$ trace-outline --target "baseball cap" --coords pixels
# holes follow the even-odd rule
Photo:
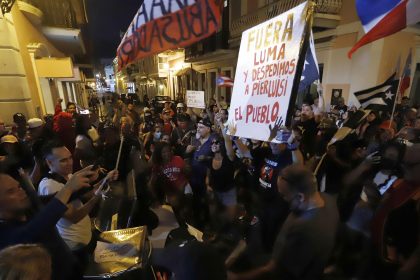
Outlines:
[[[13,135],[9,135],[11,134],[3,136],[0,140],[1,144],[6,143],[18,143],[18,139]]]
[[[15,113],[13,116],[13,121],[16,122],[22,121],[26,119],[26,117],[21,113]]]
[[[183,103],[178,103],[176,107],[179,108],[184,108],[185,107]]]
[[[198,123],[210,128],[212,127],[212,124],[208,118],[204,118],[202,119],[198,122]]]
[[[187,122],[188,120],[187,116],[183,114],[179,114],[178,116],[177,114],[177,120],[180,122]]]
[[[43,121],[41,119],[37,118],[32,118],[28,120],[28,127],[31,129],[39,127],[43,125]]]

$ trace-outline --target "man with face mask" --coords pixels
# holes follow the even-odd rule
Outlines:
[[[278,192],[287,203],[291,211],[277,236],[272,255],[271,260],[265,265],[244,273],[238,274],[228,273],[228,280],[239,279],[301,279],[299,280],[319,279],[322,275],[335,243],[335,238],[339,222],[339,218],[335,201],[330,195],[318,193],[316,179],[310,170],[300,165],[293,165],[285,168],[277,179],[277,186]]]

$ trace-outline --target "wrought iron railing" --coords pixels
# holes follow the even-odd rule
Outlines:
[[[66,28],[78,28],[75,11],[72,5],[71,0],[19,0],[30,4],[39,9],[43,12],[43,25],[48,26]]]
[[[40,7],[44,14],[44,19],[43,24],[49,26],[68,28],[78,28],[77,24],[75,12],[73,8],[70,0],[38,0]]]
[[[274,17],[302,3],[307,0],[279,0],[278,2],[272,3],[260,8],[254,12],[250,13],[232,21],[230,28],[230,36],[233,38],[237,37],[241,35],[243,31],[249,28]],[[316,13],[331,14],[335,15],[339,14],[341,9],[343,0],[313,0],[316,4],[315,11]]]

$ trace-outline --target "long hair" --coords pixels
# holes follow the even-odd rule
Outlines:
[[[211,141],[211,142],[215,141],[219,141],[220,145],[219,143],[220,152],[224,159],[225,157],[226,159],[227,155],[225,144],[223,137],[221,137],[217,135],[218,136],[213,137]],[[214,153],[212,153],[213,155],[214,157]],[[212,143],[211,145],[213,145]]]
[[[0,280],[31,280],[36,279],[43,280],[47,280],[51,279],[51,272],[52,268],[51,263],[51,257],[45,249],[39,245],[18,245],[5,248],[0,253]]]
[[[167,147],[170,149],[171,149],[171,145],[165,142],[160,142],[158,143],[157,143],[153,152],[153,157],[152,155],[153,163],[153,164],[157,166],[161,166],[163,163],[162,152],[165,147]]]

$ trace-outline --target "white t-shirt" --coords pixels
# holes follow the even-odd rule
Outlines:
[[[60,235],[71,250],[76,250],[81,248],[87,245],[90,241],[92,236],[90,219],[88,215],[81,220],[77,223],[74,223],[65,218],[61,218],[56,225]],[[47,178],[43,178],[39,185],[38,193],[41,195],[47,195],[55,193],[61,190],[65,185],[52,179]],[[83,203],[78,199],[74,199],[71,203],[73,207],[78,208],[82,207]]]

